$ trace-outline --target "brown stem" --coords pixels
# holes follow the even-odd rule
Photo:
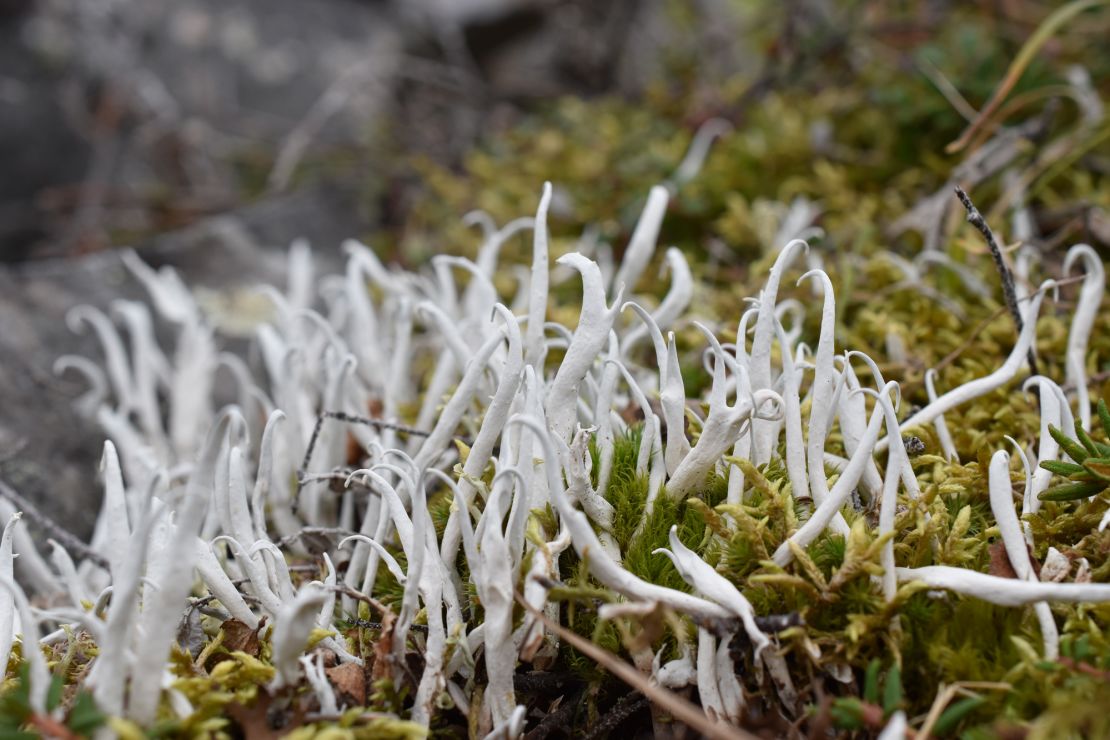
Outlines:
[[[967,219],[982,235],[992,256],[1001,281],[1005,303],[1014,320],[1018,335],[1023,329],[1024,323],[1019,309],[1013,277],[1005,261],[1000,247],[993,232],[968,195],[958,184],[955,188],[956,194],[968,213]],[[1033,348],[1029,348],[1027,359],[1032,375],[1039,375]]]

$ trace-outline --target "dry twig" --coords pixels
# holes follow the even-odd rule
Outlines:
[[[75,535],[65,529],[19,493],[4,481],[0,479],[0,495],[12,502],[14,506],[25,514],[68,550],[106,570],[110,567],[108,561]]]
[[[756,736],[741,729],[730,725],[711,721],[700,708],[675,693],[652,682],[627,663],[600,647],[549,619],[546,615],[526,602],[520,593],[515,593],[517,602],[561,639],[569,643],[577,650],[588,656],[615,676],[643,694],[649,700],[669,712],[673,717],[708,738],[726,740],[756,740]]]
[[[1002,251],[991,229],[965,191],[958,184],[955,188],[956,194],[968,213],[967,219],[982,235],[989,249],[1000,277],[1006,305],[1013,318],[1018,335],[1022,331],[1024,324],[1018,305],[1014,281],[1013,277],[1003,256]],[[1036,360],[1031,346],[1027,357],[1032,375],[1039,375]]]

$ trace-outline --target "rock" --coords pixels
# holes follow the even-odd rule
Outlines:
[[[61,354],[80,354],[100,362],[100,349],[90,336],[73,335],[65,325],[65,315],[73,306],[84,303],[106,309],[113,299],[146,299],[141,287],[127,272],[118,253],[109,251],[77,258],[46,260],[0,267],[0,371],[0,476],[64,527],[85,539],[91,533],[102,492],[96,473],[104,436],[95,424],[80,418],[71,403],[87,389],[82,382],[54,376],[51,368]],[[359,234],[366,226],[356,216],[358,208],[343,192],[325,187],[268,200],[226,216],[203,220],[189,228],[154,239],[137,250],[152,266],[172,265],[190,285],[217,289],[263,282],[285,283],[285,251],[292,237],[305,236],[315,247],[318,272],[336,272],[341,264],[337,246],[343,238]]]
[[[400,41],[387,4],[344,0],[242,0],[233,4],[209,0],[53,0],[36,4],[31,11],[0,18],[0,155],[7,166],[0,196],[0,259],[10,262],[96,250],[176,228],[257,198],[276,162],[289,162],[282,189],[302,162],[336,167],[336,151],[348,163],[353,152],[363,152],[390,96]]]

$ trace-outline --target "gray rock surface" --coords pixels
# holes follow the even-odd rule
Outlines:
[[[67,255],[117,245],[136,236],[159,233],[258,198],[276,162],[288,162],[288,173],[278,190],[286,190],[298,162],[362,154],[388,101],[401,43],[387,4],[349,0],[237,0],[39,0],[28,12],[0,17],[0,152],[6,168],[0,201],[0,261]]]
[[[386,182],[389,159],[397,148],[451,163],[496,121],[509,122],[520,104],[560,95],[604,92],[644,81],[657,62],[667,20],[662,5],[635,0],[466,0],[0,0],[0,159],[6,168],[0,186],[0,476],[67,528],[82,536],[89,533],[101,493],[95,473],[104,435],[70,406],[86,388],[51,371],[56,357],[69,352],[99,359],[99,349],[89,336],[72,336],[63,321],[68,309],[85,302],[106,309],[114,299],[144,297],[111,248],[134,242],[149,263],[175,265],[190,284],[215,288],[237,283],[284,282],[284,249],[298,235],[310,238],[321,261],[338,261],[337,243],[395,218],[408,182]]]
[[[94,423],[81,418],[71,403],[87,389],[81,381],[53,375],[53,365],[59,354],[78,354],[100,361],[100,349],[91,337],[72,334],[65,325],[65,315],[73,306],[86,303],[105,309],[117,298],[144,299],[143,291],[123,266],[118,252],[108,251],[83,257],[40,261],[0,267],[0,476],[65,528],[84,538],[91,532],[101,493],[96,471],[104,436]],[[285,283],[285,254],[290,236],[303,236],[318,247],[317,270],[323,272],[339,270],[337,243],[366,227],[356,216],[358,209],[342,191],[319,188],[278,198],[159,237],[137,251],[151,266],[172,265],[191,286],[221,289],[267,281],[281,285]]]

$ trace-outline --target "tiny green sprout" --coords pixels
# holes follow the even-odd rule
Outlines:
[[[955,703],[946,709],[933,727],[933,733],[939,736],[944,736],[956,728],[961,721],[986,701],[985,697],[974,696],[965,698]]]
[[[881,663],[878,658],[874,658],[869,664],[866,670],[863,697],[865,701],[874,704],[878,702],[879,698],[879,675],[881,668]]]
[[[892,714],[904,704],[904,697],[900,669],[896,663],[891,666],[884,681],[883,706],[884,715],[888,716]]]
[[[1041,467],[1059,476],[1068,478],[1069,482],[1058,484],[1047,489],[1038,496],[1043,501],[1068,501],[1085,499],[1102,493],[1110,487],[1110,445],[1093,440],[1083,427],[1081,420],[1076,419],[1075,426],[1076,440],[1069,437],[1060,429],[1050,424],[1049,431],[1053,438],[1074,462],[1058,461],[1041,461]],[[1096,409],[1105,434],[1110,438],[1110,410],[1104,400],[1100,400]]]
[[[852,730],[858,730],[864,728],[864,710],[867,705],[857,699],[850,697],[842,697],[835,700],[831,708],[831,715],[836,726],[841,729]]]

